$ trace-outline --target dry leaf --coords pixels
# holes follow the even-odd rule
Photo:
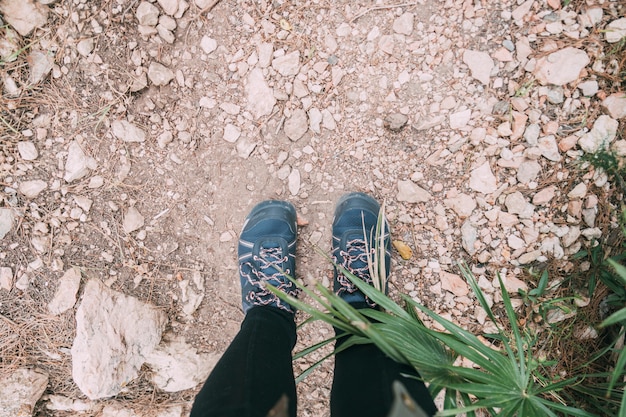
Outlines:
[[[401,241],[395,240],[392,243],[395,249],[400,253],[401,257],[405,260],[407,260],[411,258],[413,253],[410,247],[405,243]]]
[[[292,26],[287,20],[283,18],[284,19],[280,19],[280,25],[281,29],[285,30],[290,31],[292,30]]]

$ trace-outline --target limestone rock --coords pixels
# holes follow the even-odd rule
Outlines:
[[[48,8],[38,2],[31,0],[2,0],[0,3],[0,11],[3,15],[4,19],[22,36],[27,36],[36,28],[44,26],[47,22]]]
[[[308,128],[308,122],[307,115],[305,111],[301,109],[296,109],[292,114],[290,118],[285,121],[284,128],[285,133],[290,140],[294,142],[298,140],[307,132]]]
[[[141,129],[133,124],[125,120],[116,120],[111,123],[112,131],[115,137],[125,142],[145,142],[145,132]]]
[[[18,142],[18,145],[17,145],[20,156],[23,160],[30,161],[37,159],[39,155],[36,147],[33,142],[27,141]]]
[[[497,182],[496,178],[492,172],[490,166],[489,162],[485,162],[480,166],[476,168],[471,171],[470,176],[469,186],[475,191],[485,194],[490,194],[496,191],[497,186]]]
[[[28,58],[29,68],[30,72],[28,81],[30,85],[35,85],[44,80],[48,75],[52,69],[54,64],[54,60],[52,56],[46,52],[43,52],[38,50],[34,50],[29,53]]]
[[[13,225],[14,213],[10,208],[0,208],[0,239],[3,239],[6,235],[11,229]]]
[[[602,101],[602,105],[606,110],[611,118],[616,119],[626,118],[626,93],[621,92],[612,94]]]
[[[168,84],[174,77],[174,73],[170,69],[159,63],[155,62],[151,62],[148,69],[148,77],[153,84],[157,86],[163,86]]]
[[[301,185],[301,178],[300,173],[298,169],[294,168],[288,176],[288,188],[291,194],[295,196],[296,195],[297,195],[300,189]]]
[[[194,348],[183,341],[174,339],[163,342],[147,355],[146,360],[146,364],[153,370],[152,380],[155,385],[160,389],[167,392],[175,392],[194,388],[205,380],[219,359],[221,355],[213,354],[198,354]]]
[[[300,55],[300,51],[295,51],[290,53],[274,59],[271,66],[283,76],[292,76],[297,75],[300,69],[300,60],[299,62]]]
[[[159,14],[159,9],[148,1],[142,1],[137,8],[135,15],[140,25],[149,26],[156,26],[158,23]]]
[[[126,384],[136,378],[139,370],[146,358],[160,342],[167,318],[164,312],[152,306],[108,288],[98,280],[94,279],[86,283],[82,300],[76,314],[76,335],[71,349],[72,361],[72,375],[75,382],[82,392],[92,400],[110,397],[118,394]]]
[[[535,67],[534,74],[537,79],[543,84],[552,84],[561,86],[574,81],[579,78],[581,70],[590,62],[590,58],[585,51],[572,47],[568,47],[538,59]]]
[[[462,246],[470,255],[474,255],[476,252],[475,243],[478,236],[478,232],[476,226],[472,224],[469,220],[466,220],[461,227]]]
[[[462,193],[458,195],[444,200],[444,204],[449,208],[453,210],[460,218],[464,219],[470,216],[477,205],[476,201],[469,195]]]
[[[492,59],[487,52],[476,51],[472,50],[466,50],[463,55],[463,61],[470,69],[472,77],[484,84],[488,86],[491,71],[492,71],[494,64]]]
[[[606,149],[611,142],[615,139],[619,122],[613,119],[609,116],[605,115],[601,115],[595,122],[590,132],[587,133],[579,139],[578,144],[583,151],[590,153],[596,152],[600,149]]]
[[[13,272],[11,268],[9,267],[0,267],[0,289],[5,289],[3,290],[9,291],[12,289],[13,283]]]
[[[23,368],[19,368],[10,372],[8,368],[0,378],[0,417],[24,417],[31,416],[35,405],[45,390],[48,384],[48,375],[42,371],[34,369]]]
[[[127,233],[130,233],[139,229],[144,226],[144,218],[138,210],[134,207],[130,207],[127,211],[124,217],[123,224],[124,231]]]
[[[170,16],[174,16],[178,10],[179,8],[179,0],[157,0],[159,4],[165,13]]]
[[[626,17],[622,17],[622,18],[615,20],[611,22],[606,26],[605,33],[605,37],[606,41],[610,43],[614,43],[619,42],[622,38],[626,36]]]
[[[458,275],[443,271],[439,273],[441,281],[441,285],[442,289],[450,292],[456,296],[462,297],[468,295],[470,290],[468,284]]]
[[[216,40],[205,35],[204,35],[201,41],[200,45],[202,49],[205,53],[209,54],[216,50],[218,45]]]
[[[80,286],[81,276],[80,270],[74,267],[67,270],[64,275],[60,279],[53,300],[48,305],[48,309],[52,315],[58,315],[72,308],[76,302],[76,295],[78,292]]]
[[[247,99],[247,107],[253,115],[255,119],[265,116],[270,115],[276,102],[272,89],[268,85],[264,77],[262,69],[258,68],[254,68],[249,74],[247,78],[247,82],[245,88]]]
[[[413,32],[414,18],[414,14],[408,12],[401,15],[401,16],[394,20],[393,27],[394,32],[405,35],[409,36]]]
[[[401,180],[397,182],[398,189],[397,200],[410,203],[419,203],[426,202],[430,200],[432,196],[429,192],[420,187],[411,180]]]
[[[41,192],[47,188],[47,183],[42,180],[32,180],[30,181],[25,181],[20,184],[18,189],[20,193],[24,195],[27,199],[33,199],[37,197]]]
[[[69,146],[67,160],[65,166],[65,173],[64,178],[67,183],[71,182],[84,177],[89,173],[91,164],[90,160],[84,152],[81,146],[76,141],[72,141]]]

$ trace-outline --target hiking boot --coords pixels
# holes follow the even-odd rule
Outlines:
[[[368,284],[372,285],[372,279],[368,265],[368,251],[373,260],[375,248],[375,234],[380,208],[379,203],[367,194],[355,192],[344,195],[337,204],[332,227],[332,257],[335,263],[341,266]],[[334,277],[334,292],[347,302],[356,308],[375,308],[376,304],[367,297],[343,274],[335,266]],[[390,248],[389,227],[385,219],[384,229],[385,263],[385,275],[389,275],[390,267]],[[387,294],[387,283],[383,291]]]
[[[282,291],[293,296],[297,296],[297,287],[287,276],[295,278],[295,265],[296,235],[297,231],[295,207],[290,202],[269,200],[260,203],[254,207],[245,220],[238,244],[238,253],[240,276],[242,291],[242,305],[244,313],[256,306],[268,306],[278,308],[295,314],[295,308],[281,300],[266,288],[266,282]]]

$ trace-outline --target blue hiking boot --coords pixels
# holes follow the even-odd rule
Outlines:
[[[242,305],[244,313],[256,306],[270,306],[295,314],[295,308],[281,300],[266,288],[264,284],[268,283],[293,296],[297,296],[297,286],[285,276],[295,277],[295,260],[297,227],[295,207],[290,202],[269,200],[260,203],[254,207],[245,220],[238,244],[238,253],[241,285],[242,289]]]
[[[367,194],[355,192],[344,195],[337,204],[332,227],[332,257],[336,264],[341,266],[368,284],[373,283],[368,264],[368,257],[367,248],[373,258],[375,247],[374,243],[376,227],[380,210],[380,206],[378,202]],[[334,275],[334,292],[347,302],[356,308],[375,308],[376,304],[362,293],[348,278],[335,268]],[[390,269],[390,246],[389,227],[385,219],[384,229],[385,263],[385,272],[388,277]],[[387,293],[387,286],[385,282],[384,292]]]

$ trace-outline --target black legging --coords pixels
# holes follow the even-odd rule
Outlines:
[[[191,417],[265,417],[285,394],[288,401],[288,416],[296,417],[296,390],[292,366],[292,350],[296,341],[296,325],[291,314],[273,307],[255,307],[248,311],[239,332],[214,369],[197,396],[192,408]],[[437,410],[425,385],[419,379],[419,375],[409,366],[401,365],[384,355],[376,346],[370,344],[351,347],[336,355],[333,386],[331,393],[331,417],[386,417],[393,401],[392,384],[396,380],[402,382],[415,401],[431,416]]]

